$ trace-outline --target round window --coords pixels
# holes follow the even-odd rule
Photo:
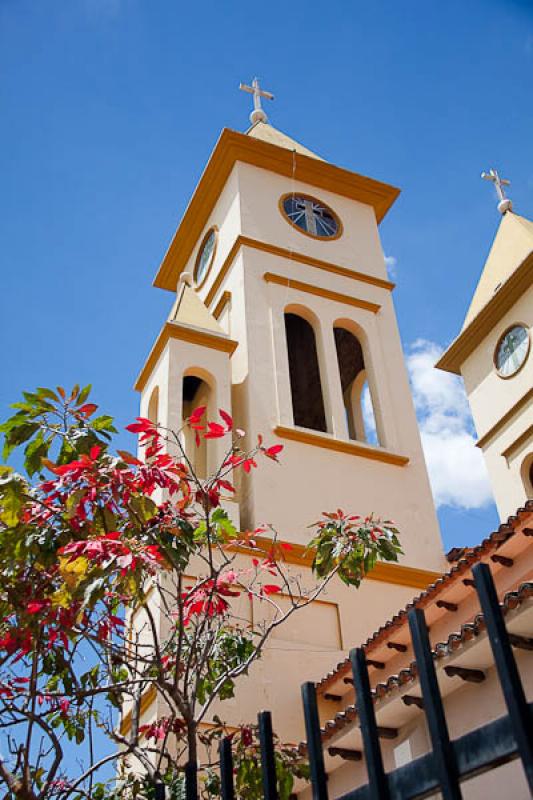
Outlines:
[[[217,237],[217,229],[213,226],[207,232],[200,246],[196,261],[194,275],[195,282],[199,287],[206,278],[213,261],[215,253]]]
[[[530,344],[530,337],[528,328],[521,324],[515,324],[505,331],[499,340],[494,353],[494,362],[498,375],[503,378],[509,378],[518,372],[526,361],[529,352]]]
[[[282,197],[280,204],[284,215],[289,222],[304,233],[316,238],[338,238],[342,232],[341,222],[337,215],[327,206],[311,196],[299,194],[290,194]]]

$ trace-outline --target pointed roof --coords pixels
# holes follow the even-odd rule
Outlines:
[[[503,216],[484,267],[463,325],[463,331],[495,293],[533,250],[533,222],[508,210]]]
[[[461,373],[461,366],[466,359],[503,316],[514,304],[533,282],[533,222],[508,210],[503,216],[484,267],[460,333],[444,353],[436,364],[438,368],[457,374]]]
[[[284,133],[278,130],[268,123],[260,121],[251,126],[245,134],[249,136],[301,154],[321,161],[325,160]]]
[[[215,318],[207,308],[193,288],[185,282],[182,282],[179,290],[177,299],[171,311],[168,322],[170,322],[205,330],[225,337],[226,335]]]
[[[328,163],[268,124],[258,123],[246,134],[224,129],[213,151],[181,221],[159,268],[154,281],[154,286],[175,292],[179,278],[197,244],[223,188],[236,162],[249,164],[289,178],[296,174],[298,180],[373,207],[377,222],[381,221],[399,195],[397,188]]]

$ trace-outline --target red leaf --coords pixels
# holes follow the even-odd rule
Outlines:
[[[44,601],[33,601],[27,604],[27,613],[31,614],[35,614],[40,612],[46,607],[47,603]]]
[[[203,405],[205,406],[200,406],[193,410],[192,414],[189,416],[188,420],[189,424],[194,424],[199,422],[205,413],[207,406]]]
[[[82,406],[78,409],[78,412],[83,414],[88,417],[90,416],[97,410],[98,406],[95,404],[91,403],[87,403]]]
[[[93,461],[97,459],[99,454],[100,454],[101,448],[100,446],[96,445],[90,449],[89,453],[90,457]]]
[[[118,450],[117,452],[120,457],[126,464],[138,466],[142,466],[142,462],[133,456],[133,455],[126,451]]]
[[[277,460],[277,455],[282,451],[284,446],[279,444],[267,448],[264,452],[266,456],[274,460]]]
[[[208,425],[209,430],[204,435],[204,439],[220,438],[224,436],[226,432],[225,428],[221,425],[217,423],[213,422],[209,422]]]
[[[154,428],[154,424],[149,420],[145,418],[138,417],[137,422],[126,426],[126,430],[127,430],[133,433],[141,433],[152,432]]]
[[[264,585],[262,588],[265,595],[273,594],[281,592],[281,587],[276,585]]]
[[[219,409],[219,414],[220,416],[226,424],[229,432],[230,431],[231,431],[233,427],[233,419],[228,413],[221,409]]]

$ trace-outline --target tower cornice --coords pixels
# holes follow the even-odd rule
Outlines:
[[[533,281],[533,252],[520,265],[467,325],[442,355],[436,365],[440,369],[457,374],[461,374],[461,366],[478,345],[494,328],[497,323],[523,294]]]
[[[249,164],[291,178],[295,175],[299,181],[337,194],[373,207],[378,224],[382,220],[400,193],[400,189],[295,151],[224,128],[156,275],[153,286],[175,292],[178,278],[185,266],[205,226],[209,216],[236,162]]]

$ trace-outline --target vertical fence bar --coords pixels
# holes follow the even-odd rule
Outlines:
[[[235,800],[233,773],[233,767],[232,744],[230,737],[225,737],[221,740],[219,749],[220,761],[221,795],[222,800]]]
[[[384,770],[383,762],[376,721],[367,666],[363,648],[355,648],[350,653],[356,697],[356,706],[360,722],[370,789],[370,797],[374,800],[389,800],[390,796],[387,777]]]
[[[188,761],[185,766],[185,792],[186,800],[198,800],[197,770],[197,763],[194,761]]]
[[[315,685],[311,682],[307,682],[302,685],[301,690],[304,713],[307,743],[310,767],[313,800],[328,800],[327,781],[325,770],[319,718]]]
[[[264,800],[278,800],[278,796],[276,782],[276,773],[271,713],[268,711],[261,711],[258,716],[259,734],[261,754],[262,776]]]
[[[408,618],[422,692],[425,712],[432,744],[434,762],[440,784],[443,800],[461,800],[462,796],[460,786],[458,769],[452,744],[450,740],[442,701],[438,685],[424,612],[420,609],[414,609],[409,612]]]
[[[503,617],[489,566],[480,562],[472,570],[497,670],[513,731],[530,790],[533,795],[533,723]]]

